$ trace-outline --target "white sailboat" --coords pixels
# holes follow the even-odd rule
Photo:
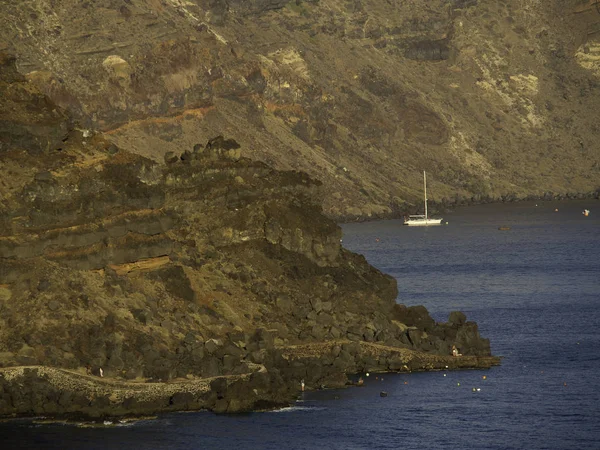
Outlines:
[[[427,201],[426,176],[425,170],[423,173],[424,181],[424,215],[411,215],[407,217],[404,221],[404,225],[411,226],[420,226],[441,225],[443,220],[444,219],[436,219],[428,217]]]

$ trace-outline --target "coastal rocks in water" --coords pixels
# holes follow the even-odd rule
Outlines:
[[[460,326],[466,322],[466,315],[463,313],[459,311],[452,311],[449,316],[448,323],[452,325],[456,325]]]
[[[406,324],[408,326],[413,326],[427,332],[435,327],[435,321],[430,316],[425,307],[421,305],[407,307],[403,305],[396,305],[394,309],[395,319],[402,323]]]

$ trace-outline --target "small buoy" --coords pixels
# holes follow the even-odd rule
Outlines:
[[[565,383],[564,381],[563,386],[565,386],[566,388],[567,384],[566,381]]]
[[[404,384],[406,385],[409,383],[406,381],[404,381]]]
[[[388,395],[386,391],[381,391],[380,393],[380,397],[387,397],[387,395]]]
[[[368,378],[370,374],[367,372],[366,375]]]
[[[506,230],[510,230],[511,228],[507,226],[501,226],[497,229],[499,230],[506,231]]]
[[[376,238],[376,242],[380,242],[380,239],[378,238]]]
[[[476,388],[472,388],[472,392],[476,392]]]
[[[485,375],[483,375],[482,378],[484,380],[488,377]]]
[[[477,388],[477,392],[478,392],[482,389],[479,388]]]
[[[458,381],[457,386],[460,386],[460,383]]]
[[[554,212],[558,212],[558,208],[555,208]]]
[[[446,377],[448,375],[444,373],[443,376]]]

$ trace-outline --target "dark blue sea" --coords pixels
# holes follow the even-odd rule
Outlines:
[[[490,339],[493,353],[504,357],[501,365],[490,370],[404,374],[369,374],[364,388],[306,393],[294,406],[275,412],[225,416],[205,412],[172,414],[128,425],[87,428],[61,424],[40,424],[29,421],[0,423],[0,448],[111,449],[519,449],[600,449],[600,201],[486,205],[459,209],[445,216],[448,226],[423,228],[403,227],[398,220],[344,225],[344,246],[365,255],[369,262],[398,280],[400,304],[425,305],[437,321],[445,321],[451,311],[460,310],[479,325],[481,334]],[[589,218],[581,215],[584,208],[592,210]],[[500,232],[499,226],[507,226],[512,229]],[[388,397],[380,397],[380,391],[387,391]]]

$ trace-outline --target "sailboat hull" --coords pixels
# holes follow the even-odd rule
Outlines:
[[[404,221],[404,225],[409,226],[430,226],[441,225],[443,221],[443,219],[429,219],[431,218],[426,219],[422,218],[424,219],[408,219]]]

